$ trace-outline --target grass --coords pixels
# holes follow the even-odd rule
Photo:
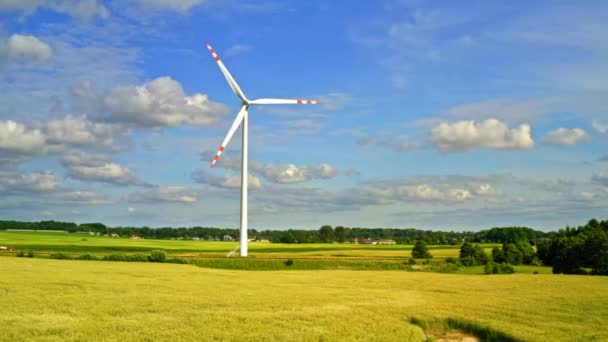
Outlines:
[[[59,233],[0,231],[0,245],[15,247],[19,250],[31,250],[38,253],[53,253],[57,252],[72,253],[86,253],[109,254],[118,252],[123,253],[144,253],[156,249],[163,249],[173,256],[209,257],[223,257],[229,252],[238,248],[238,242],[195,241],[189,240],[133,240],[126,238],[111,238],[79,234],[63,234]],[[411,257],[412,245],[374,245],[340,244],[274,244],[251,242],[249,246],[250,257],[279,258],[333,258],[338,257],[361,258],[402,259]],[[431,245],[429,249],[435,258],[457,257],[461,246]],[[493,245],[487,244],[485,249],[488,253]]]
[[[118,340],[138,341],[171,340],[334,341],[340,340],[419,341],[424,337],[422,327],[450,327],[529,341],[584,340],[608,340],[608,277],[518,274],[491,276],[389,271],[299,270],[262,272],[203,268],[187,265],[17,258],[0,258],[1,339],[13,341]]]

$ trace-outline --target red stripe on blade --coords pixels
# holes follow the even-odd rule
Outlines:
[[[297,104],[302,104],[302,100],[301,99],[297,99]]]
[[[216,62],[219,62],[220,60],[219,56],[216,56],[215,59]]]
[[[215,161],[219,160],[219,155],[216,155],[214,158]]]
[[[307,103],[308,104],[312,104],[312,101],[311,100],[307,100],[306,104]]]
[[[222,146],[220,146],[219,149],[219,151],[223,152],[224,151],[224,147]]]

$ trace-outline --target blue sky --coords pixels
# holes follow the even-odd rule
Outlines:
[[[492,2],[389,1],[365,3],[278,1],[150,0],[128,1],[0,0],[0,218],[24,220],[48,219],[142,226],[238,226],[240,131],[230,143],[215,169],[208,165],[240,106],[204,45],[209,40],[248,97],[313,98],[323,101],[319,106],[261,106],[250,110],[250,227],[259,229],[316,228],[324,224],[369,227],[410,227],[467,230],[509,225],[524,225],[545,230],[579,224],[604,214],[608,205],[608,23],[608,6],[602,1],[578,3],[556,1]]]

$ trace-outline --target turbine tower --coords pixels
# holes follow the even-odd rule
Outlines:
[[[241,101],[241,107],[227,134],[219,148],[211,164],[211,169],[215,166],[230,140],[242,122],[242,154],[241,177],[241,201],[240,224],[240,256],[245,258],[248,254],[248,210],[247,206],[248,188],[248,108],[252,105],[299,104],[319,104],[319,101],[298,99],[283,99],[263,98],[251,100],[248,99],[238,85],[221,60],[216,52],[207,41],[206,45],[210,52],[234,93],[238,96]]]

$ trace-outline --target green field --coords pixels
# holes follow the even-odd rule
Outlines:
[[[229,252],[238,248],[238,242],[193,241],[189,240],[135,240],[124,238],[111,238],[78,234],[59,233],[0,231],[0,245],[15,247],[19,250],[31,250],[42,253],[58,252],[79,253],[94,253],[107,254],[115,252],[132,253],[149,251],[153,249],[164,249],[171,255],[179,256],[204,257],[224,257]],[[249,253],[251,257],[268,258],[357,258],[402,259],[411,257],[412,245],[375,245],[341,244],[284,244],[249,242]],[[458,257],[460,246],[430,245],[429,249],[435,258]],[[486,252],[490,250],[493,245],[486,245]]]
[[[458,257],[459,246],[430,246],[435,258],[428,262],[420,260],[414,265],[409,265],[412,245],[380,246],[342,244],[317,244],[299,245],[250,243],[252,258],[225,257],[227,252],[236,249],[238,243],[173,240],[135,240],[60,233],[20,232],[0,232],[0,246],[11,246],[20,251],[32,250],[36,258],[17,258],[14,252],[0,252],[0,314],[1,340],[12,341],[42,340],[47,341],[82,340],[127,341],[187,340],[334,341],[339,340],[422,341],[429,332],[461,329],[477,335],[503,341],[514,340],[550,341],[563,340],[608,340],[608,277],[552,275],[550,267],[516,266],[514,275],[482,275],[483,267],[456,267],[445,262],[445,257]],[[82,253],[93,253],[99,256],[115,253],[145,253],[155,249],[164,249],[172,256],[189,256],[191,265],[127,262],[48,260],[49,253],[63,252],[75,256]],[[284,262],[289,259],[294,259],[288,267]]]
[[[608,277],[518,274],[491,276],[389,271],[280,271],[266,272],[222,270],[167,264],[73,261],[0,257],[1,340],[12,341],[42,340],[47,341],[80,340],[130,341],[191,340],[329,341],[338,340],[419,341],[423,339],[423,330],[411,320],[437,327],[449,320],[500,333],[517,339],[536,341],[581,340],[608,340]]]

